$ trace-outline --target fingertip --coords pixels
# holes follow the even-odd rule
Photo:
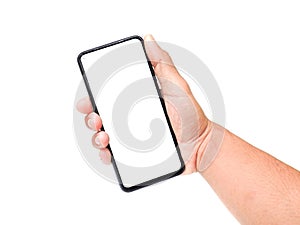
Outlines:
[[[78,111],[84,114],[88,114],[92,112],[93,110],[93,108],[90,100],[88,96],[83,98],[78,101],[76,107]]]
[[[94,147],[101,149],[106,148],[109,142],[109,138],[108,134],[104,131],[100,131],[100,132],[95,134],[92,139],[92,144],[93,142]]]
[[[85,119],[86,124],[88,128],[95,131],[99,131],[101,129],[102,125],[102,121],[99,115],[94,112],[93,112],[89,114],[88,114]]]
[[[155,40],[152,34],[147,34],[144,36],[144,40],[147,41],[155,41]]]
[[[105,149],[101,149],[99,153],[99,156],[103,163],[107,165],[109,165],[111,162],[111,155],[110,151],[106,148]]]
[[[157,43],[154,38],[151,34],[147,34],[146,36],[145,34],[144,40],[145,48],[150,61],[153,67],[157,67],[156,66],[161,59],[162,57],[163,51]]]
[[[144,38],[145,42],[145,48],[150,61],[155,70],[156,68],[159,64],[162,64],[163,67],[174,66],[173,62],[169,54],[164,50],[163,50],[151,34],[147,34]]]

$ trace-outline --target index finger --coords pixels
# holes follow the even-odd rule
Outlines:
[[[78,101],[76,107],[78,111],[84,114],[88,114],[92,112],[93,112],[93,108],[90,100],[88,96],[83,98]]]

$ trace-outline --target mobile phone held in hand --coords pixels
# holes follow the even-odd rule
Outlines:
[[[79,54],[77,59],[94,112],[100,115],[103,123],[101,130],[105,131],[109,136],[109,143],[108,148],[112,156],[112,162],[116,175],[118,181],[122,190],[129,192],[170,178],[180,174],[184,171],[185,166],[180,152],[174,131],[167,113],[165,102],[161,94],[160,83],[156,76],[146,53],[143,39],[138,36],[132,36],[84,51]]]

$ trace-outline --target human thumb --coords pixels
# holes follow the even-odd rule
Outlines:
[[[191,92],[187,83],[181,76],[177,70],[169,54],[159,46],[152,35],[149,34],[144,37],[144,40],[146,52],[151,63],[154,68],[155,74],[159,79],[163,87],[163,89],[169,89],[170,84],[174,85],[181,88],[180,89],[186,90],[184,91],[186,92]]]

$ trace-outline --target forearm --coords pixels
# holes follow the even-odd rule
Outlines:
[[[203,176],[237,219],[243,224],[286,224],[300,224],[300,173],[296,170],[278,160],[266,153],[258,149],[226,130],[219,154],[210,167],[202,173]]]

